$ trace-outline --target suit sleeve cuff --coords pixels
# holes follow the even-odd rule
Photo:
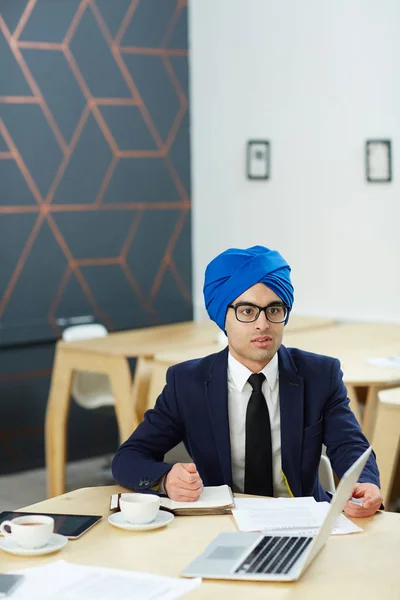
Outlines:
[[[166,495],[166,491],[164,485],[164,484],[166,476],[165,474],[161,479],[151,486],[151,490],[163,495]]]

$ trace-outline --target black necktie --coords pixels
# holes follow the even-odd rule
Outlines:
[[[268,496],[273,496],[272,459],[271,431],[269,413],[265,398],[261,390],[265,375],[261,373],[250,375],[248,380],[253,389],[247,408],[246,417],[245,465],[245,484],[244,489],[245,493],[250,494]]]

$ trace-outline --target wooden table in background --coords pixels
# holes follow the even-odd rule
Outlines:
[[[59,553],[41,557],[18,557],[9,555],[1,551],[0,571],[4,572],[41,565],[62,559],[72,563],[132,570],[166,576],[179,577],[184,568],[221,532],[237,530],[232,515],[189,517],[178,517],[166,528],[145,532],[130,532],[114,528],[107,521],[110,494],[125,491],[118,486],[103,487],[80,489],[49,500],[26,507],[29,511],[77,514],[95,514],[104,515],[104,519],[80,538],[69,542]],[[378,513],[373,518],[353,520],[365,530],[361,533],[344,536],[331,536],[326,545],[298,582],[289,583],[216,581],[204,580],[199,588],[183,597],[195,600],[211,600],[225,598],[232,600],[241,600],[249,598],[253,600],[333,600],[349,598],[367,600],[400,600],[400,581],[398,572],[400,551],[400,515],[395,513]]]
[[[286,332],[283,343],[288,347],[292,346],[309,351],[336,357],[340,359],[346,385],[353,409],[361,424],[366,437],[371,441],[375,424],[378,390],[400,386],[400,368],[386,367],[377,367],[370,363],[369,359],[378,357],[387,358],[400,353],[400,325],[396,324],[350,323],[343,323],[322,331]],[[361,421],[359,406],[360,397],[357,388],[366,388],[366,394],[363,417]]]
[[[61,494],[65,491],[65,466],[67,454],[67,427],[71,397],[71,389],[73,374],[77,371],[88,371],[108,374],[115,403],[115,409],[121,443],[127,438],[140,422],[147,407],[148,395],[154,356],[159,352],[184,348],[190,346],[200,347],[216,343],[220,329],[211,321],[201,321],[159,326],[110,334],[106,337],[89,340],[69,342],[61,341],[57,343],[46,416],[46,461],[49,497]],[[333,323],[332,319],[297,317],[293,314],[287,327],[292,332],[313,328],[330,327]],[[136,358],[137,362],[133,380],[128,362],[128,358]]]

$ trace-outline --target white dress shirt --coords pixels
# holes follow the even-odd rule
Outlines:
[[[252,386],[247,382],[252,372],[229,353],[228,360],[228,404],[232,467],[233,487],[234,492],[243,492],[245,476],[245,431],[247,406],[252,392]],[[277,352],[269,363],[261,371],[266,377],[262,385],[262,391],[266,400],[269,412],[271,427],[272,455],[273,469],[273,488],[275,497],[283,496],[288,498],[290,495],[284,481],[281,470],[281,446],[280,423],[279,385],[278,368],[278,357]]]

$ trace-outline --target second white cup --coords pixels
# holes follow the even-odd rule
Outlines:
[[[156,517],[160,507],[160,497],[154,494],[128,493],[122,493],[120,499],[120,507],[125,521],[134,524],[146,524],[152,522]]]

